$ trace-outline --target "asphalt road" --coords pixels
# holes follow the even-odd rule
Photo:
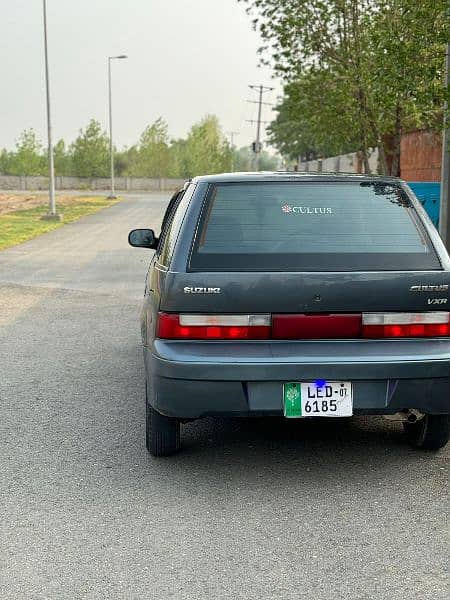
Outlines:
[[[127,247],[126,236],[130,227],[158,226],[168,195],[128,196],[121,204],[0,254],[0,598],[5,599],[226,599],[329,600],[338,599],[443,600],[449,598],[448,561],[448,451],[428,455],[406,447],[399,427],[377,418],[311,423],[276,420],[207,420],[183,426],[183,452],[173,459],[151,459],[144,448],[144,394],[138,311],[149,252]]]

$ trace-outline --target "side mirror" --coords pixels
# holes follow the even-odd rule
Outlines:
[[[131,246],[145,248],[156,249],[158,243],[158,239],[155,235],[153,230],[149,229],[135,229],[131,230],[128,236],[128,242]]]

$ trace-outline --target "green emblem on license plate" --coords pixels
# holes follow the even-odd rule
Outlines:
[[[299,383],[286,383],[283,387],[284,412],[284,416],[289,418],[302,417],[301,402],[301,387]]]

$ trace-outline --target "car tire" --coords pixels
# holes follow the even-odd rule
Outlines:
[[[146,444],[148,452],[153,456],[158,457],[170,456],[176,453],[180,447],[180,423],[178,419],[165,416],[158,412],[146,402]]]
[[[415,423],[404,422],[403,425],[408,442],[412,447],[427,450],[437,450],[444,447],[447,443],[449,439],[450,425],[450,419],[449,415],[431,415],[429,413]]]

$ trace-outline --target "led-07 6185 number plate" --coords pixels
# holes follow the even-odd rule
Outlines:
[[[330,381],[316,381],[314,382],[291,382],[283,384],[283,398],[284,416],[288,418],[316,417],[320,416],[333,417],[340,417],[351,416],[353,413],[352,382]]]

